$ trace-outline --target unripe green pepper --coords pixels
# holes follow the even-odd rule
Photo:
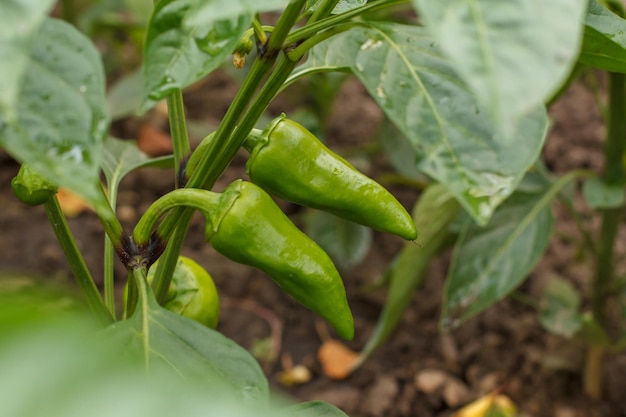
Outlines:
[[[12,180],[11,185],[14,193],[20,201],[32,206],[43,204],[51,197],[57,193],[57,187],[35,172],[26,164],[22,164],[18,173]]]
[[[347,302],[345,290],[342,280],[332,261],[322,249],[295,226],[279,208],[268,194],[257,186],[249,182],[238,180],[228,186],[221,195],[217,211],[207,219],[206,234],[207,239],[216,250],[233,261],[253,266],[263,271],[295,299],[327,320],[337,331],[340,336],[346,339],[352,339],[354,332],[353,318]]]
[[[361,173],[345,160],[330,150],[303,126],[286,118],[284,114],[272,121],[259,136],[250,135],[244,146],[252,153],[245,167],[251,181],[271,194],[302,205],[323,210],[380,231],[398,235],[408,240],[417,239],[417,231],[410,215],[391,193],[378,183]]]
[[[211,277],[206,270],[190,258],[179,256],[168,292],[164,307],[170,311],[194,320],[213,329],[217,328],[220,310],[220,304],[216,287]],[[153,281],[158,261],[150,267],[147,278],[149,283]]]
[[[217,328],[220,310],[220,303],[216,287],[211,277],[206,270],[193,260],[184,256],[179,256],[167,294],[167,298],[163,306],[170,311],[198,322],[213,329]],[[148,283],[152,283],[156,272],[158,261],[151,266],[148,272],[147,279]],[[128,288],[126,287],[124,293],[124,304],[126,301]]]

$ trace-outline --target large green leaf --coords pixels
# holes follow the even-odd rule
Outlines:
[[[312,49],[307,62],[293,74],[292,79],[317,71],[342,70],[349,67],[362,82],[387,115],[411,142],[418,155],[417,165],[420,170],[442,182],[480,224],[485,224],[497,206],[512,193],[526,171],[538,157],[547,128],[547,118],[543,106],[537,108],[519,123],[512,139],[505,139],[497,134],[491,121],[465,83],[456,75],[454,63],[444,56],[434,39],[422,28],[404,25],[365,23],[359,27],[338,35]]]
[[[442,48],[453,61],[460,76],[471,86],[486,110],[496,122],[500,133],[512,137],[521,121],[554,93],[566,79],[578,56],[582,32],[581,20],[587,4],[586,0],[438,0],[412,0],[426,21],[428,28]]]
[[[441,325],[445,329],[457,326],[463,321],[482,311],[511,292],[523,281],[542,255],[550,239],[553,220],[550,204],[554,195],[554,186],[551,190],[540,193],[530,193],[516,192],[497,210],[486,227],[481,227],[470,221],[466,222],[458,241],[445,285],[443,313]]]
[[[201,79],[209,73],[220,66],[233,51],[243,33],[250,25],[254,13],[243,13],[198,20],[192,25],[183,25],[184,16],[196,15],[191,10],[195,0],[163,0],[157,3],[148,27],[144,52],[144,102],[141,110],[146,110],[177,88],[184,88]],[[219,2],[220,7],[227,9],[232,2]]]
[[[146,292],[140,298],[136,311],[130,319],[112,326],[107,330],[106,339],[116,343],[124,347],[123,354],[146,365],[152,371],[164,370],[180,376],[181,380],[201,378],[211,385],[232,391],[243,401],[265,401],[268,397],[268,386],[267,381],[258,363],[246,350],[217,332],[195,321],[175,314],[159,306],[147,284]]]
[[[596,0],[590,0],[585,18],[585,28],[582,49],[579,59],[582,63],[598,68],[615,72],[626,72],[626,21],[607,9]]]
[[[228,1],[218,0],[190,0],[190,11],[185,18],[185,26],[193,27],[202,24],[212,24],[217,21],[224,19],[228,19],[242,15],[248,15],[252,16],[258,12],[263,12],[280,9],[284,8],[291,0],[232,0]]]
[[[422,195],[413,212],[413,216],[416,226],[420,232],[417,245],[413,242],[407,242],[403,249],[386,272],[389,276],[391,283],[387,300],[375,328],[366,345],[360,355],[360,361],[364,361],[368,357],[391,335],[411,301],[417,288],[421,283],[430,260],[436,255],[449,235],[448,228],[460,212],[462,208],[440,183],[428,187]]]
[[[60,20],[48,19],[42,25],[32,43],[26,71],[22,77],[17,105],[18,118],[16,122],[11,122],[0,115],[0,144],[18,160],[29,163],[34,170],[58,185],[71,189],[93,203],[102,202],[96,183],[99,179],[100,151],[108,126],[108,119],[105,113],[105,80],[100,55],[90,40],[70,25]]]
[[[0,75],[0,114],[8,120],[14,120],[17,113],[15,109],[19,91],[19,83],[27,67],[32,40],[53,4],[53,0],[5,0],[2,4],[2,12],[0,16]]]
[[[310,209],[307,213],[305,219],[306,233],[327,252],[335,264],[341,269],[345,270],[354,266],[363,260],[371,246],[372,240],[372,230],[366,227],[322,211]]]
[[[202,379],[182,379],[165,372],[151,372],[147,374],[140,364],[129,363],[116,355],[117,351],[108,342],[95,343],[94,331],[79,322],[68,321],[56,325],[32,326],[9,339],[3,339],[0,345],[0,387],[2,394],[0,413],[3,417],[146,417],[171,417],[175,416],[196,417],[216,416],[225,417],[271,417],[283,415],[284,406],[268,406],[265,401],[245,404],[230,395],[227,390],[205,384]]]

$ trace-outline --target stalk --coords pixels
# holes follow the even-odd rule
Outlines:
[[[291,28],[297,19],[306,0],[297,0],[290,3],[280,18],[269,39],[265,54],[256,58],[251,69],[223,119],[215,133],[215,138],[210,147],[200,161],[196,170],[185,186],[189,188],[212,188],[215,182],[233,159],[237,151],[260,116],[262,112],[257,111],[258,115],[256,118],[245,111],[252,97],[267,74],[273,66],[279,52]],[[153,283],[153,287],[157,300],[162,300],[166,295],[179,252],[193,213],[192,209],[186,208],[174,209],[159,228],[160,233],[173,236],[167,246],[157,269]],[[232,134],[235,130],[237,124],[245,113],[244,123],[250,120],[251,125],[246,132],[243,127],[237,130],[237,135]],[[251,109],[260,106],[256,101],[251,105]],[[273,97],[280,86],[274,87]]]
[[[624,184],[624,172],[622,161],[626,143],[626,124],[623,119],[626,114],[626,105],[625,94],[626,78],[625,74],[609,73],[609,99],[607,135],[604,148],[605,165],[602,177],[606,184]],[[614,284],[614,247],[623,212],[623,207],[601,210],[602,221],[599,240],[595,279],[593,283],[592,306],[594,318],[601,326],[606,328],[607,323],[606,306],[607,299]],[[586,392],[591,398],[600,399],[602,392],[602,366],[604,350],[602,347],[592,346],[588,349],[584,386]]]
[[[108,325],[115,320],[104,303],[74,239],[68,224],[63,214],[56,196],[52,196],[45,204],[45,208],[49,221],[60,244],[71,269],[72,273],[84,296],[90,309],[96,318],[103,324]]]
[[[183,100],[181,89],[177,88],[172,93],[168,95],[167,99],[169,123],[173,149],[175,173],[175,188],[181,187],[181,165],[184,167],[183,163],[189,156],[191,152],[188,136],[186,124]]]

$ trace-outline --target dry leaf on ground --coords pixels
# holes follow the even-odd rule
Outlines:
[[[66,216],[71,218],[77,216],[83,212],[89,210],[91,210],[91,206],[86,202],[82,198],[68,190],[63,188],[59,188],[56,195],[60,206],[62,211]]]
[[[332,339],[328,339],[323,343],[318,351],[318,359],[322,367],[324,374],[330,378],[335,379],[345,379],[352,371],[354,365],[359,356],[358,353],[351,350],[338,341]]]

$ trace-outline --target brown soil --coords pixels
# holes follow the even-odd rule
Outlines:
[[[444,254],[430,266],[425,280],[392,338],[346,380],[334,381],[324,376],[315,355],[322,341],[316,316],[294,302],[259,271],[227,261],[213,251],[203,240],[202,219],[198,216],[194,220],[183,252],[206,267],[214,277],[224,303],[219,330],[249,349],[270,336],[270,323],[283,325],[279,336],[281,360],[261,360],[276,391],[301,400],[322,399],[339,406],[352,416],[449,416],[460,406],[499,387],[529,416],[626,416],[626,400],[621,391],[626,374],[626,354],[614,355],[605,360],[605,389],[603,401],[592,401],[584,396],[581,387],[582,346],[549,334],[542,329],[532,308],[512,299],[504,300],[449,334],[439,334],[437,323],[440,312],[442,289],[450,254]],[[19,166],[4,154],[0,154],[0,270],[69,278],[68,268],[41,207],[29,208],[17,201],[10,191],[10,181]],[[601,168],[601,141],[603,126],[591,94],[582,84],[575,84],[551,110],[554,121],[544,154],[548,167],[557,172],[586,167],[596,170]],[[385,299],[385,290],[363,291],[364,286],[375,282],[402,245],[401,239],[376,233],[373,246],[364,261],[343,274],[356,323],[356,338],[348,346],[358,352],[372,332]],[[587,294],[591,275],[590,261],[580,256],[577,245],[567,237],[579,238],[572,220],[562,207],[556,207],[557,231],[547,254],[520,290],[524,294],[538,299],[547,279],[556,275],[567,278]],[[374,133],[382,118],[379,110],[355,80],[344,84],[326,130],[331,144],[340,148],[374,140]],[[119,197],[119,216],[129,231],[150,202],[172,188],[173,174],[147,169],[132,174],[124,180]],[[190,117],[212,124],[219,120],[236,88],[228,76],[218,73],[187,96]],[[69,221],[89,266],[99,283],[102,279],[103,229],[91,213],[84,213]],[[305,364],[314,375],[309,383],[290,387],[279,384],[277,375],[289,359],[295,364]],[[240,154],[218,185],[219,189],[236,177],[244,177],[245,155]],[[393,191],[409,209],[419,194],[406,187],[391,187]],[[269,110],[272,114],[291,109],[294,104],[293,94],[279,98]],[[377,157],[369,174],[376,176],[391,169],[383,157]],[[282,202],[282,207],[298,221],[301,208]],[[115,271],[122,287],[126,272],[118,261]],[[120,128],[129,136],[135,134],[123,123]]]

